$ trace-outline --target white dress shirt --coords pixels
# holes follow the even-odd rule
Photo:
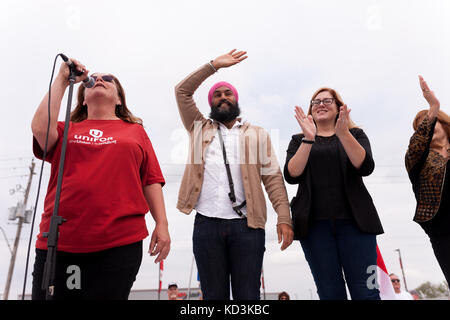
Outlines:
[[[201,191],[195,208],[200,214],[211,217],[226,219],[235,219],[241,217],[232,209],[232,203],[228,195],[230,188],[218,131],[205,151],[204,177]],[[219,123],[223,138],[227,157],[229,164],[236,197],[236,203],[240,205],[245,199],[245,194],[242,179],[242,175],[240,167],[240,145],[239,140],[241,123],[238,119],[231,129]],[[240,210],[246,217],[247,211],[246,206]]]
[[[402,289],[400,293],[395,293],[396,299],[397,300],[414,300],[412,296],[409,292],[403,290]]]

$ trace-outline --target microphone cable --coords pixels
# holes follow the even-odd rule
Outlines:
[[[33,235],[34,226],[35,222],[36,212],[38,204],[43,172],[44,165],[47,153],[48,140],[50,127],[50,121],[51,119],[50,114],[51,110],[50,106],[51,100],[51,87],[54,75],[57,58],[62,54],[57,54],[54,60],[53,68],[49,85],[48,98],[48,119],[47,130],[41,165],[37,193],[34,209],[31,226],[31,230],[29,240],[27,254],[25,271],[23,287],[22,294],[22,300],[24,300],[25,294],[27,277],[29,261],[30,252]]]

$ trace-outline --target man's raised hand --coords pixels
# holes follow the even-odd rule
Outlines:
[[[228,53],[220,56],[214,59],[212,62],[213,67],[217,70],[221,68],[228,67],[236,64],[239,63],[244,60],[248,57],[246,51],[236,51],[236,49],[233,49]]]

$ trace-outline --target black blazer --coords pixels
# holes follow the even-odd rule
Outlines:
[[[369,141],[362,129],[357,128],[353,128],[349,130],[366,152],[366,156],[360,168],[356,169],[351,163],[341,143],[338,142],[341,167],[343,173],[345,190],[352,213],[360,230],[363,232],[374,234],[380,234],[384,233],[381,223],[372,199],[363,182],[362,177],[370,175],[374,169],[374,164]],[[292,139],[287,150],[287,155],[284,170],[284,176],[286,181],[290,184],[299,184],[296,196],[291,201],[292,218],[294,229],[294,238],[297,240],[307,235],[310,214],[312,181],[313,177],[308,162],[303,173],[298,177],[292,177],[288,171],[288,163],[295,154],[302,142],[303,134],[292,135]]]

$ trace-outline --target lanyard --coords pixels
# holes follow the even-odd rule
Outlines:
[[[228,195],[232,203],[232,207],[235,212],[240,216],[241,216],[242,218],[243,214],[241,210],[246,204],[246,200],[245,200],[239,205],[236,204],[236,198],[234,188],[234,184],[232,178],[228,160],[226,155],[226,151],[223,138],[222,133],[220,129],[220,125],[219,124],[218,130],[220,142],[221,143],[223,156],[226,169],[229,183],[230,191]]]

